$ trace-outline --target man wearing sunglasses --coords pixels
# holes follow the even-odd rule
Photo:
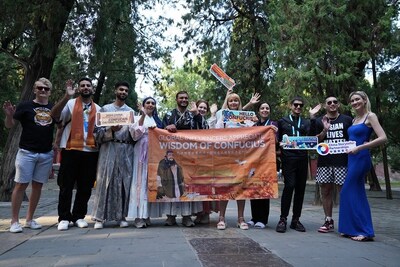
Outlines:
[[[287,217],[289,214],[293,193],[294,191],[293,208],[293,214],[290,228],[300,232],[306,232],[305,228],[299,220],[301,215],[307,177],[308,167],[308,154],[306,150],[289,150],[281,149],[282,173],[284,177],[284,187],[281,199],[281,211],[280,220],[277,225],[276,231],[282,233],[286,232],[287,221]],[[303,98],[297,96],[291,100],[290,105],[291,112],[288,116],[284,117],[278,121],[278,125],[279,141],[282,141],[283,135],[292,136],[308,136],[310,125],[310,121],[302,117],[301,116],[304,104]]]
[[[53,159],[53,151],[52,147],[54,126],[54,120],[51,116],[51,111],[52,105],[48,101],[51,92],[52,84],[47,78],[41,78],[35,82],[33,87],[35,98],[31,101],[22,102],[16,107],[9,101],[4,102],[3,109],[6,115],[5,122],[5,127],[11,128],[19,121],[22,127],[22,133],[20,138],[19,147],[15,162],[16,171],[14,180],[15,184],[12,195],[12,213],[11,226],[9,231],[13,233],[18,233],[23,231],[21,224],[19,222],[19,213],[23,199],[24,193],[30,182],[32,183],[32,188],[29,200],[29,204],[24,227],[32,229],[40,229],[43,227],[33,219],[33,216],[39,201],[43,184],[47,182],[51,171]]]
[[[325,233],[334,231],[334,220],[332,219],[333,199],[336,185],[336,192],[339,192],[344,182],[347,172],[347,153],[341,154],[330,154],[318,157],[316,181],[320,186],[323,209],[325,214],[325,220],[323,225],[318,230],[318,232]],[[324,107],[326,111],[326,114],[316,119],[315,120],[316,114],[323,105],[317,105],[310,113],[311,122],[310,135],[317,135],[319,142],[328,143],[335,143],[348,141],[348,135],[347,130],[352,124],[352,118],[346,115],[339,113],[340,104],[338,100],[335,96],[330,96],[325,99]]]
[[[60,188],[58,208],[58,230],[68,230],[70,222],[81,228],[85,228],[89,225],[84,219],[87,212],[88,203],[96,177],[96,171],[98,156],[98,149],[96,145],[94,134],[95,121],[96,111],[100,110],[99,106],[93,102],[92,97],[94,91],[92,81],[88,78],[81,78],[78,83],[78,89],[79,96],[73,99],[69,99],[76,93],[73,87],[73,83],[70,79],[66,84],[66,93],[63,99],[56,104],[52,110],[52,116],[56,119],[60,118],[63,128],[60,144],[61,152],[61,162],[57,181]],[[73,207],[71,212],[72,194],[76,183],[76,192]]]

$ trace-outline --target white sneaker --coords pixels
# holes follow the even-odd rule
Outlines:
[[[78,219],[75,223],[76,226],[80,228],[86,228],[88,227],[88,223],[83,219]]]
[[[33,230],[40,229],[42,228],[42,225],[41,225],[34,220],[30,220],[32,221],[26,221],[25,225],[23,226],[26,228],[35,229]]]
[[[8,230],[12,233],[19,233],[23,231],[23,230],[20,224],[18,223],[20,222],[14,222],[13,224],[12,222],[10,229]]]
[[[255,225],[254,221],[251,220],[246,223],[251,227],[253,227]]]
[[[63,220],[58,223],[58,227],[57,227],[59,231],[69,230],[68,229],[69,225],[69,221],[65,220]]]
[[[265,228],[265,224],[264,224],[261,222],[257,222],[254,226],[254,228],[263,229]]]
[[[103,227],[103,223],[101,222],[96,221],[94,225],[94,229],[102,229]]]
[[[125,228],[129,226],[128,222],[123,220],[122,222],[121,220],[119,224],[120,228]]]

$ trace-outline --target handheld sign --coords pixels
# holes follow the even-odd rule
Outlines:
[[[132,111],[122,111],[120,112],[97,112],[96,115],[96,120],[95,122],[96,126],[109,126],[124,125],[128,125],[133,123],[134,121],[134,112]]]
[[[329,143],[319,143],[316,149],[318,153],[319,154],[323,156],[330,154],[338,154],[347,153],[348,150],[357,146],[355,141],[343,141],[345,142]]]
[[[280,145],[283,149],[294,150],[316,150],[319,155],[324,156],[330,154],[338,154],[347,153],[348,150],[356,146],[356,141],[348,141],[333,143],[318,143],[318,138],[315,136],[293,136],[283,135],[281,143],[280,141]]]
[[[211,73],[223,84],[226,88],[231,89],[235,86],[235,81],[226,74],[219,66],[214,63],[211,67],[210,70]]]
[[[282,138],[282,142],[279,144],[281,145],[283,149],[296,150],[315,150],[318,143],[318,137],[314,136],[289,136],[285,134]]]
[[[222,110],[223,122],[225,123],[229,122],[235,124],[250,127],[248,126],[253,126],[255,122],[254,123],[253,119],[255,115],[255,112],[251,111],[245,111],[231,110],[225,109],[227,110]]]

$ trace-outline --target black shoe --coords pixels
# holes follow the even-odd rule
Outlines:
[[[176,216],[167,215],[167,218],[164,224],[166,226],[173,226],[177,224],[176,221]]]
[[[287,220],[284,218],[280,218],[280,220],[277,225],[276,227],[276,231],[281,233],[285,233],[286,232],[287,224]]]
[[[291,225],[290,223],[290,228],[300,232],[306,232],[306,230],[304,226],[303,226],[299,220],[292,220]]]

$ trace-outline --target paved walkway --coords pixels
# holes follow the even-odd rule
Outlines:
[[[49,184],[44,187],[42,197],[36,214],[40,223],[45,227],[41,230],[25,229],[23,233],[13,234],[8,232],[10,217],[10,203],[0,203],[0,266],[145,266],[277,266],[400,266],[400,217],[397,213],[400,207],[400,191],[393,191],[394,200],[387,200],[384,192],[368,192],[376,235],[375,242],[356,242],[349,239],[340,237],[338,233],[321,234],[316,231],[323,221],[322,207],[313,205],[315,186],[312,182],[308,184],[303,210],[302,221],[307,229],[307,233],[300,233],[290,229],[285,234],[274,232],[279,218],[279,200],[272,200],[269,224],[266,229],[252,229],[244,231],[234,227],[236,219],[236,203],[230,200],[227,212],[227,220],[229,227],[224,231],[216,231],[217,214],[212,215],[210,225],[187,228],[182,226],[170,227],[163,226],[164,219],[152,219],[153,225],[146,229],[137,229],[132,227],[121,229],[113,224],[101,230],[94,230],[92,222],[86,230],[73,227],[67,231],[61,232],[56,230],[57,216],[57,202],[58,190],[55,180],[50,180]],[[247,202],[245,216],[250,219],[250,206]],[[25,215],[27,204],[24,202],[21,214]],[[334,218],[337,223],[338,208],[334,209]]]

